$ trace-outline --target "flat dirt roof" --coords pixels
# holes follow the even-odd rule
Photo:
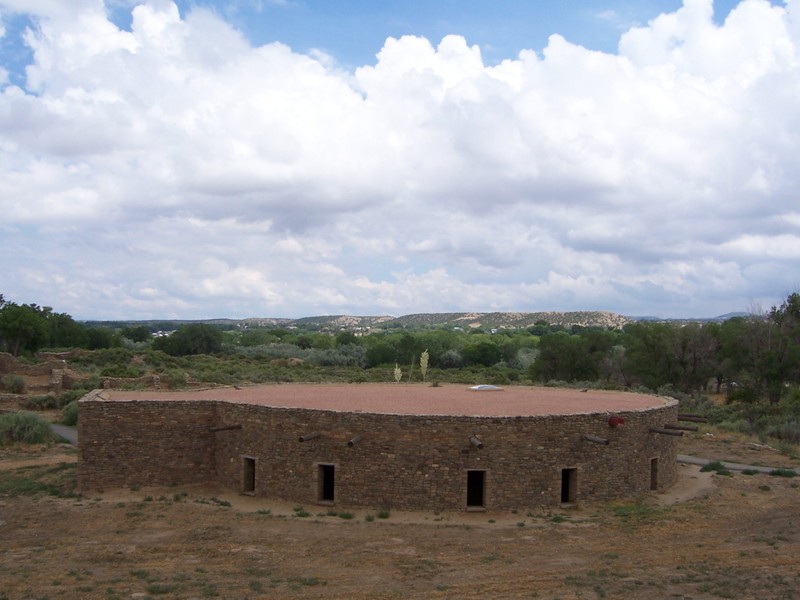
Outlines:
[[[358,412],[379,414],[473,416],[501,417],[559,415],[640,411],[663,407],[675,402],[672,398],[636,393],[594,390],[582,391],[577,389],[511,386],[489,391],[475,391],[469,385],[449,384],[435,387],[425,384],[275,384],[239,388],[228,387],[191,391],[134,391],[106,390],[97,398],[113,401],[218,401],[281,408],[296,408],[345,412]]]

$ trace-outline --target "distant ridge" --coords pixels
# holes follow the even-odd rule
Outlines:
[[[720,323],[735,318],[748,317],[753,315],[746,312],[730,312],[720,316],[705,318],[665,318],[653,316],[643,316],[631,317],[631,320],[636,321],[661,322],[676,322],[680,323],[697,322],[703,323],[708,322],[716,322]]]
[[[582,311],[564,312],[548,311],[546,312],[467,312],[445,313],[418,313],[395,317],[386,315],[376,316],[329,315],[306,317],[295,319],[248,318],[240,321],[242,325],[252,327],[295,327],[308,329],[331,330],[398,329],[409,328],[460,328],[464,330],[485,329],[509,329],[530,327],[539,322],[566,327],[578,326],[587,327],[603,327],[613,329],[621,328],[634,321],[630,318],[606,311]],[[220,323],[224,320],[204,321],[214,323]]]
[[[629,324],[642,321],[682,323],[697,322],[721,322],[735,317],[748,316],[748,313],[731,313],[711,318],[695,318],[673,319],[646,316],[642,317],[629,317],[606,311],[573,311],[569,312],[542,311],[538,312],[477,312],[417,313],[396,317],[387,315],[375,316],[332,315],[311,316],[294,319],[284,318],[255,317],[242,319],[227,319],[173,320],[165,319],[133,321],[84,321],[88,324],[121,327],[137,324],[144,324],[165,329],[191,323],[206,323],[233,329],[260,327],[297,328],[326,331],[381,329],[458,328],[465,330],[517,329],[526,328],[542,322],[548,325],[569,328],[575,326],[620,329]]]

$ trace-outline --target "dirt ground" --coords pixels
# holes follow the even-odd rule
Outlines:
[[[0,451],[0,600],[124,598],[564,598],[800,598],[800,479],[765,475],[700,473],[698,467],[680,466],[680,481],[667,493],[650,495],[645,500],[548,512],[486,513],[400,513],[286,504],[210,488],[186,487],[109,491],[89,497],[64,497],[63,492],[74,486],[76,451],[68,446],[14,448]],[[697,433],[682,439],[679,453],[800,470],[800,462],[737,435]],[[56,496],[25,488],[25,481],[55,484]]]

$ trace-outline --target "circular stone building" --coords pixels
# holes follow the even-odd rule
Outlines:
[[[84,490],[131,486],[215,483],[245,494],[304,503],[418,510],[502,510],[553,507],[631,497],[670,486],[676,477],[677,400],[641,394],[538,387],[440,386],[389,384],[287,384],[177,392],[94,391],[79,401],[79,486]]]

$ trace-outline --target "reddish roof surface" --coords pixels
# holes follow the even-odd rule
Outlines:
[[[473,391],[468,385],[450,384],[436,387],[420,384],[277,384],[240,388],[221,388],[193,391],[161,392],[151,391],[104,391],[101,398],[113,401],[175,400],[180,401],[211,400],[276,407],[384,414],[483,416],[501,417],[581,414],[603,412],[639,411],[665,406],[676,401],[668,398],[642,394],[593,390],[583,392],[576,389],[510,386],[498,391]]]

